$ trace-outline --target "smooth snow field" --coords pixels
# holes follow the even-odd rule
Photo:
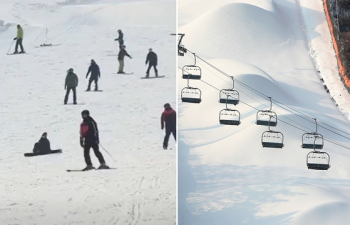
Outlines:
[[[179,178],[179,212],[178,219],[180,225],[234,225],[238,224],[255,225],[295,225],[316,224],[321,225],[350,224],[350,125],[345,111],[339,109],[331,98],[339,100],[339,94],[343,93],[340,104],[346,107],[348,97],[343,97],[346,93],[340,80],[336,66],[335,55],[321,1],[299,0],[222,0],[215,1],[179,0],[179,33],[186,33],[182,43],[189,50],[184,57],[179,57],[178,79],[179,85],[179,154],[178,158]],[[302,149],[302,134],[315,131],[315,124],[312,118],[318,118],[318,132],[325,137],[323,151],[329,154],[331,167],[327,170],[310,170],[306,164],[307,154],[314,149]],[[232,81],[221,73],[214,67],[235,78],[235,88],[239,93],[240,102],[237,106],[229,105],[229,108],[239,111],[241,124],[237,126],[219,125],[219,113],[226,105],[219,103],[219,90],[232,87]],[[284,148],[263,148],[261,141],[262,133],[268,130],[267,126],[256,125],[256,114],[258,110],[266,110],[270,108],[269,96],[273,99],[272,109],[277,115],[277,125],[270,130],[281,132],[284,136]],[[203,101],[199,104],[181,103],[181,89],[186,87],[188,81],[182,78],[182,66],[194,64],[194,58],[191,51],[197,54],[196,65],[202,69],[202,80],[189,80],[189,86],[201,89]],[[325,91],[321,79],[323,77],[332,94],[338,94],[338,99]],[[319,158],[313,160],[325,160]]]
[[[173,149],[164,151],[162,147],[164,132],[160,127],[160,118],[165,103],[169,102],[176,109],[176,81],[174,72],[176,67],[176,37],[169,34],[176,32],[176,0],[100,0],[61,1],[57,0],[0,0],[0,68],[1,74],[0,123],[1,127],[0,176],[0,225],[127,225],[155,225],[176,224],[176,146],[174,140],[170,138],[169,147]],[[86,166],[83,157],[83,151],[79,143],[79,126],[82,120],[80,112],[87,108],[98,124],[101,144],[110,154],[100,148],[108,165],[118,169],[72,173],[67,173],[66,169],[82,169]],[[46,130],[52,149],[62,149],[64,153],[28,158],[22,156],[26,152],[31,152],[34,144]],[[66,71],[73,67],[79,78],[79,85],[77,89],[78,105],[72,105],[72,92],[67,105],[63,105]],[[98,86],[103,92],[85,92],[88,81],[85,77],[91,59],[95,59],[101,70],[101,78]],[[159,59],[159,74],[166,77],[159,79],[140,79],[146,72],[145,60],[149,48],[153,48]],[[117,75],[118,66],[117,55],[119,50],[118,43],[114,39],[118,37],[117,29],[122,29],[127,50],[133,59],[125,58],[125,72],[134,72],[132,75]],[[6,55],[13,39],[16,35],[16,27],[18,23],[22,25],[24,32],[24,48],[28,54],[14,55]],[[92,150],[91,157],[95,167],[100,166]],[[43,43],[52,44],[57,46],[37,48]],[[46,41],[45,28],[49,28]],[[14,52],[14,44],[9,52]],[[152,69],[150,76],[155,76]]]

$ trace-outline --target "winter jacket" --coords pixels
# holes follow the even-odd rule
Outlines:
[[[78,77],[75,73],[71,72],[69,72],[66,77],[65,82],[65,87],[68,88],[74,88],[78,86]]]
[[[46,138],[41,138],[38,142],[36,146],[38,152],[41,153],[49,153],[51,150],[50,145],[50,141]]]
[[[121,48],[118,55],[118,60],[123,60],[125,56],[128,56],[130,59],[131,57],[126,51],[124,48]]]
[[[167,109],[165,109],[161,116],[161,127],[163,130],[164,126],[164,122],[167,129],[172,128],[176,128],[176,112],[171,108]]]
[[[16,38],[19,39],[23,39],[23,31],[22,27],[18,27],[20,28],[17,28],[17,34]]]
[[[118,38],[114,40],[120,41],[123,41],[123,34],[124,33],[120,32]]]
[[[147,65],[148,61],[150,65],[157,65],[158,60],[157,59],[157,54],[153,52],[149,52],[147,55],[146,62]]]
[[[98,129],[97,124],[92,117],[88,116],[90,117],[84,118],[84,119],[80,126],[80,143],[90,144],[99,144],[99,133]]]
[[[91,75],[90,79],[98,79],[96,78],[100,77],[100,71],[99,66],[95,63],[91,63],[91,65],[90,65],[87,73],[86,78],[88,77],[89,73],[91,73]]]

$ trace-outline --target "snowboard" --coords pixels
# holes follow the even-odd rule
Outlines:
[[[26,52],[22,53],[7,53],[7,55],[15,55],[26,54]]]
[[[141,79],[147,79],[160,78],[164,78],[166,76],[159,76],[157,77],[141,77]]]
[[[67,103],[66,105],[85,105],[85,103],[79,103],[75,104],[71,103]]]
[[[35,48],[49,47],[52,47],[62,45],[60,44],[43,44],[39,46],[35,46]]]
[[[131,72],[128,72],[130,73],[115,73],[113,74],[122,75],[131,75],[135,73]]]
[[[49,153],[41,154],[42,153],[36,154],[32,152],[30,153],[24,153],[24,156],[27,157],[31,157],[43,155],[48,155],[53,154],[62,153],[62,150],[60,149],[56,149],[58,150],[53,150]]]
[[[65,171],[70,172],[86,172],[96,170],[114,170],[118,168],[101,169],[95,169],[97,168],[85,171],[82,169],[68,169]]]

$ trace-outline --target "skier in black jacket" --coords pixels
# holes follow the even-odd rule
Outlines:
[[[118,55],[119,67],[118,74],[125,74],[124,69],[124,57],[127,56],[131,59],[133,58],[127,53],[126,49],[125,51],[126,46],[124,45],[122,45]]]
[[[119,42],[119,46],[121,50],[123,43],[124,45],[124,40],[123,39],[124,35],[120,29],[119,28],[118,33],[119,35],[117,39],[114,40]]]
[[[102,154],[99,150],[99,133],[98,129],[97,124],[91,116],[90,118],[90,114],[88,110],[83,110],[81,114],[83,119],[83,121],[80,126],[80,144],[81,146],[84,150],[84,156],[87,166],[84,170],[84,171],[88,170],[95,169],[92,164],[90,154],[90,149],[93,148],[95,154],[99,161],[101,165],[98,169],[109,169],[109,168],[106,164],[104,158]]]
[[[146,76],[148,79],[149,75],[149,74],[151,67],[153,67],[155,72],[156,77],[158,77],[158,71],[156,67],[157,67],[158,60],[157,55],[156,53],[152,51],[152,48],[150,48],[146,58],[146,62],[145,63],[146,65],[149,64],[148,68],[146,72]]]
[[[94,80],[95,86],[95,91],[98,91],[98,80],[101,76],[100,72],[100,68],[99,67],[93,59],[91,61],[91,65],[90,65],[87,73],[86,76],[87,79],[89,75],[91,72],[91,75],[89,81],[88,87],[86,91],[90,91],[91,89],[91,85]]]

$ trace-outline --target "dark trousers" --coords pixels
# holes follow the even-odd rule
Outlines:
[[[22,52],[24,52],[24,49],[22,43],[23,39],[17,39],[16,42],[15,48],[15,52],[18,52],[18,48],[20,45],[21,51]]]
[[[100,164],[104,164],[105,162],[104,158],[102,154],[99,150],[99,145],[95,143],[93,144],[85,143],[84,150],[84,155],[85,161],[87,166],[92,166],[92,164],[90,154],[90,149],[92,148],[94,152],[100,163]]]
[[[66,92],[66,94],[64,100],[64,104],[67,104],[68,99],[71,89],[73,92],[73,101],[75,105],[76,103],[76,87],[67,87]]]
[[[166,148],[168,147],[169,138],[171,134],[173,134],[175,141],[176,139],[176,127],[166,127],[165,131],[166,135],[165,135],[163,143],[163,147]]]
[[[88,90],[92,89],[91,88],[91,85],[94,80],[95,86],[95,90],[98,90],[98,78],[91,78],[89,79]]]
[[[120,49],[121,47],[124,43],[124,40],[118,40],[119,44]]]
[[[146,72],[147,76],[149,76],[149,74],[151,67],[153,67],[155,72],[156,76],[158,76],[158,71],[156,67],[157,66],[153,64],[149,64],[148,68]]]
[[[51,150],[49,149],[40,149],[39,147],[39,143],[35,143],[33,150],[33,153],[36,154],[46,154],[51,152]]]

